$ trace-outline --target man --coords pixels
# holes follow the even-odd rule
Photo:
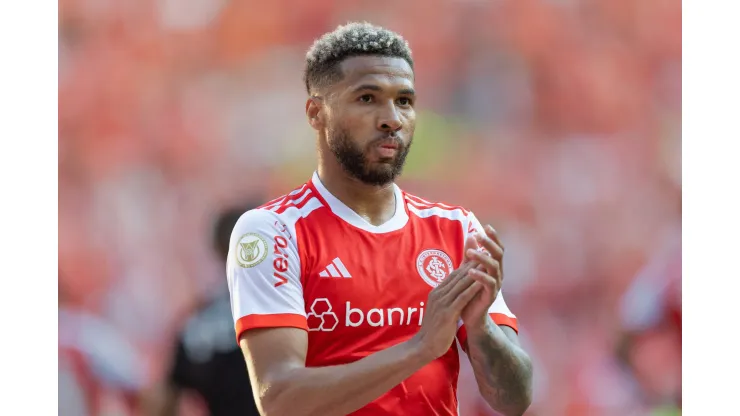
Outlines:
[[[174,358],[163,394],[154,413],[163,416],[177,414],[178,399],[183,391],[195,391],[203,400],[211,416],[226,416],[235,415],[246,416],[259,414],[252,397],[249,379],[243,357],[238,347],[234,342],[235,331],[232,324],[228,293],[225,287],[216,296],[203,304],[189,317],[174,346],[173,354]],[[225,259],[229,250],[229,236],[244,209],[230,209],[220,215],[214,227],[213,240],[214,251],[221,259]]]
[[[415,124],[414,66],[408,45],[398,34],[366,23],[351,23],[323,36],[309,49],[304,79],[309,96],[305,107],[308,123],[317,131],[318,169],[309,182],[286,195],[242,215],[232,234],[227,271],[237,338],[247,361],[257,405],[263,415],[457,415],[456,387],[459,367],[455,338],[459,339],[471,362],[481,394],[494,409],[506,415],[522,415],[531,401],[531,362],[517,341],[517,323],[500,294],[502,247],[492,227],[482,227],[469,210],[430,202],[401,191],[395,184],[411,145]]]

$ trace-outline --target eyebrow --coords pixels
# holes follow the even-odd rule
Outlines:
[[[359,86],[353,90],[353,93],[357,93],[363,91],[377,91],[379,92],[383,90],[380,86],[369,84],[365,84]],[[415,96],[415,90],[411,88],[405,88],[398,91],[399,95],[408,95]]]

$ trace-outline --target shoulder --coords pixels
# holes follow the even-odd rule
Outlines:
[[[263,231],[267,229],[271,229],[275,227],[275,222],[280,220],[280,215],[272,211],[261,208],[256,208],[245,212],[240,217],[236,223],[234,229],[234,234],[237,234],[241,232],[248,232]]]
[[[439,201],[431,201],[404,191],[403,192],[405,203],[410,213],[421,218],[438,217],[465,222],[469,221],[473,215],[471,211],[461,206]]]
[[[272,200],[254,209],[245,212],[238,220],[235,227],[235,235],[237,232],[248,232],[258,230],[264,231],[286,227],[293,228],[298,221],[309,216],[315,210],[322,207],[323,203],[315,194],[308,184],[303,185],[286,194]]]

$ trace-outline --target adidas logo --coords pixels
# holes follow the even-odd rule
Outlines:
[[[318,274],[322,278],[351,278],[352,276],[338,257],[337,257],[322,271]]]

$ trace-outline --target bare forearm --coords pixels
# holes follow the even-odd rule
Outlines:
[[[430,361],[412,340],[373,354],[355,362],[348,364],[326,367],[295,368],[281,374],[280,378],[269,382],[261,401],[264,413],[268,416],[275,415],[345,415],[361,408],[379,397],[413,374]]]
[[[532,364],[528,356],[519,346],[515,345],[497,325],[488,319],[486,324],[477,329],[468,330],[468,353],[481,394],[491,407],[507,416],[523,414],[531,403],[532,377]]]

